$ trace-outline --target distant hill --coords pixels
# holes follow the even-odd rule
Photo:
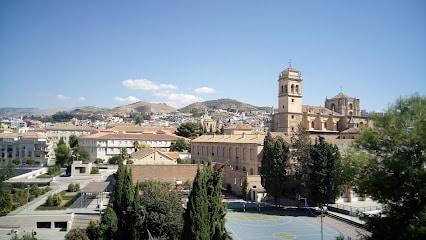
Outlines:
[[[92,106],[88,106],[73,108],[50,108],[46,109],[30,108],[0,108],[0,117],[8,117],[33,116],[50,116],[61,111],[65,111],[73,113],[88,114],[118,114],[135,112],[156,113],[174,113],[177,109],[164,103],[152,103],[139,101],[135,103],[116,107],[112,109],[104,108],[100,108]],[[258,107],[250,104],[244,103],[231,99],[220,99],[214,100],[194,103],[182,108],[178,109],[181,112],[185,112],[189,113],[194,108],[202,111],[205,109],[220,109],[237,112],[248,111],[257,111],[261,110],[270,111],[270,107]]]
[[[31,108],[0,108],[0,117],[9,117],[18,118],[22,116],[49,116],[55,114],[56,112],[63,111],[69,111],[72,109],[62,108],[49,108],[45,109]]]
[[[189,105],[183,108],[179,109],[180,112],[190,112],[194,109],[202,110],[207,109],[221,109],[231,111],[236,111],[240,112],[245,111],[253,111],[264,110],[264,108],[262,108],[249,104],[240,102],[236,100],[230,99],[219,99],[217,100],[212,100],[201,102],[197,102]]]
[[[152,103],[139,101],[135,103],[127,105],[117,107],[110,110],[110,112],[117,113],[128,113],[132,112],[159,113],[171,113],[176,111],[176,108],[166,105],[168,104],[162,103]]]

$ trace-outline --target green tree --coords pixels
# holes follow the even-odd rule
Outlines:
[[[80,161],[85,162],[85,163],[90,161],[90,154],[87,150],[83,149],[85,148],[79,147],[78,146],[73,148],[72,154],[68,161],[69,164],[72,164],[73,161],[78,159],[78,161]]]
[[[202,133],[202,127],[200,132],[200,126],[196,123],[190,122],[184,122],[179,126],[175,132],[176,135],[184,137],[193,139],[201,135]]]
[[[33,184],[29,190],[30,194],[31,195],[32,195],[36,198],[42,194],[42,190],[39,188],[37,184]]]
[[[289,147],[287,143],[280,137],[276,137],[274,140],[269,132],[265,138],[262,161],[261,172],[262,177],[263,185],[267,191],[274,199],[275,206],[280,206],[280,198],[284,195],[288,185],[287,175],[289,168]]]
[[[361,190],[383,205],[382,215],[365,218],[368,230],[373,234],[364,237],[368,239],[426,239],[426,173],[425,169],[426,159],[426,98],[418,95],[414,95],[407,98],[397,100],[387,111],[383,116],[373,116],[374,128],[362,127],[359,135],[355,141],[357,148],[368,152],[370,157],[369,162],[361,176],[360,186]]]
[[[134,197],[139,197],[140,200],[134,200],[134,208],[139,209],[136,216],[132,216],[132,219],[136,219],[140,224],[139,226],[135,226],[136,230],[143,229],[145,230],[140,232],[140,239],[148,239],[148,230],[153,237],[157,239],[180,239],[183,227],[183,217],[182,217],[184,210],[182,207],[180,197],[176,190],[170,190],[170,184],[148,181],[147,181],[140,184],[140,189],[136,190],[141,192],[140,197],[136,193]]]
[[[182,239],[231,239],[225,228],[225,223],[226,207],[222,203],[222,195],[221,197],[223,167],[214,172],[211,163],[209,159],[208,166],[198,167],[196,176],[193,183],[193,188],[192,188],[184,215],[184,227],[182,237]]]
[[[170,151],[175,152],[181,152],[188,151],[189,149],[189,143],[183,138],[178,138],[175,143],[171,143],[170,147]]]
[[[13,201],[13,197],[11,193],[7,192],[0,194],[0,216],[2,216],[7,215],[11,210],[12,212],[14,202]]]
[[[292,135],[291,140],[291,145],[292,151],[290,152],[291,158],[293,161],[291,168],[294,175],[293,184],[292,184],[296,190],[295,189],[295,194],[298,194],[302,196],[307,197],[309,192],[308,181],[309,183],[309,173],[311,170],[311,159],[310,152],[312,147],[311,140],[309,133],[300,123],[296,132]]]
[[[335,164],[334,169],[332,174],[335,176],[332,178],[336,180],[335,184],[342,187],[340,190],[341,193],[346,192],[349,199],[351,196],[351,191],[353,187],[358,187],[358,183],[360,175],[362,171],[368,162],[368,154],[364,151],[359,151],[351,147],[341,152],[341,158],[336,161]]]
[[[94,219],[90,219],[89,222],[88,226],[86,228],[86,234],[90,240],[103,240],[103,236],[102,236],[100,223],[96,220]]]
[[[32,166],[34,164],[35,160],[34,159],[30,157],[30,159],[29,157],[26,161],[26,164]]]
[[[243,182],[241,187],[242,189],[241,188],[243,199],[246,200],[247,198],[248,190],[248,186],[249,184],[247,178],[245,178]]]
[[[72,134],[73,135],[70,135],[68,140],[69,146],[72,149],[76,147],[78,147],[78,137],[76,135]]]
[[[108,159],[108,163],[111,164],[117,164],[121,163],[121,157],[119,156],[112,156],[112,157]]]
[[[309,174],[309,184],[310,190],[309,201],[314,204],[321,207],[326,203],[334,202],[335,198],[339,195],[339,189],[342,187],[337,185],[338,181],[334,177],[333,173],[336,161],[339,161],[340,155],[339,151],[336,145],[333,145],[326,142],[323,137],[318,137],[318,139],[311,149],[310,154],[312,162],[311,163],[312,168]]]
[[[103,216],[102,214],[100,228],[101,228],[100,233],[101,233],[103,237],[102,239],[114,239],[114,235],[115,237],[118,229],[118,219],[116,214],[114,210],[109,206],[104,210]]]
[[[89,239],[84,229],[78,228],[72,228],[65,236],[65,240],[89,240]]]
[[[68,161],[71,156],[71,152],[70,148],[66,145],[62,137],[61,137],[58,143],[56,148],[54,149],[56,160],[56,164],[60,166],[65,166],[68,162]]]
[[[14,158],[12,161],[13,164],[18,165],[22,162],[17,158]]]

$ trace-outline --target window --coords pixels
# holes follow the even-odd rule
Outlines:
[[[290,101],[294,103],[295,102],[294,99],[290,99],[292,100]]]
[[[291,115],[291,119],[294,119],[294,115]]]
[[[313,120],[311,123],[311,128],[314,128],[315,127],[314,122]]]

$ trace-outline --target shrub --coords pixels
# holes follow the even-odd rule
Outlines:
[[[96,167],[92,167],[90,174],[99,174],[99,169]]]
[[[75,185],[72,183],[71,182],[68,186],[68,192],[75,192]]]
[[[78,192],[80,189],[80,185],[76,183],[77,184],[70,183],[68,186],[68,192]]]
[[[45,205],[50,206],[60,206],[62,201],[62,197],[59,193],[55,193],[55,194],[48,196],[47,200],[46,201]]]

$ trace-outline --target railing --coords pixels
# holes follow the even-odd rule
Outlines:
[[[329,206],[334,208],[346,211],[350,212],[349,213],[349,215],[356,216],[360,213],[366,212],[369,211],[382,210],[382,206],[378,205],[362,207],[358,207],[342,204],[329,204]]]

